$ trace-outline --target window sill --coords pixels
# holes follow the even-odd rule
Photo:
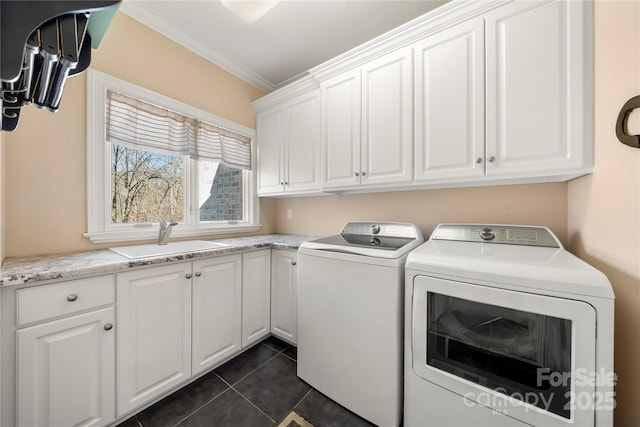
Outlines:
[[[195,227],[177,225],[171,234],[171,238],[182,238],[203,236],[208,235],[253,232],[261,230],[261,225],[243,224],[225,224],[208,227],[205,226]],[[158,238],[158,226],[140,230],[128,230],[100,232],[90,232],[82,234],[95,244],[155,240]]]

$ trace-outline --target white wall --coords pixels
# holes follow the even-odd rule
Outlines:
[[[570,182],[568,186],[568,231],[571,251],[606,274],[613,286],[616,295],[615,340],[615,369],[617,376],[615,424],[620,427],[640,425],[640,406],[637,399],[640,394],[640,364],[637,357],[640,352],[640,149],[627,147],[618,141],[615,134],[615,123],[621,107],[631,97],[640,95],[640,1],[604,1],[600,0],[595,3],[595,119],[594,123],[595,145],[595,165],[593,174]]]

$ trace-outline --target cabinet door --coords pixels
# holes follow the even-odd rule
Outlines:
[[[278,107],[262,112],[257,115],[257,147],[258,169],[257,167],[258,195],[264,195],[282,193],[284,190],[283,164],[284,126],[284,118],[283,105]]]
[[[17,385],[17,426],[101,426],[107,424],[115,418],[114,388],[115,384],[115,331],[108,326],[114,322],[114,309],[110,307],[23,329],[17,331]]]
[[[241,324],[242,320],[241,309],[242,298],[241,294],[242,256],[238,254],[197,261],[193,263],[194,276],[193,280],[192,335],[192,370],[194,374],[214,365],[240,351],[241,347]]]
[[[285,192],[307,192],[320,190],[320,126],[319,91],[315,90],[310,93],[301,95],[286,103],[285,108],[286,120],[286,140],[285,161],[286,167]]]
[[[592,89],[590,82],[591,69],[589,33],[584,30],[587,20],[587,9],[593,7],[588,2],[558,1],[545,2],[514,2],[492,11],[486,15],[487,34],[487,175],[518,174],[533,176],[550,171],[564,171],[585,166],[585,161],[589,156],[585,148],[591,137],[586,125],[591,97],[587,95]]]
[[[243,274],[242,285],[242,346],[243,348],[258,341],[270,333],[270,267],[271,263],[270,254],[271,250],[261,250],[259,251],[244,253],[242,263]]]
[[[323,156],[325,161],[323,169],[323,189],[330,189],[360,185],[361,109],[361,77],[360,70],[356,69],[339,75],[321,83],[321,135],[323,147]]]
[[[416,181],[465,178],[484,175],[484,149],[485,145],[484,106],[484,19],[475,19],[444,30],[414,45],[415,77],[415,134],[416,138],[415,157]]]
[[[117,318],[118,322],[117,349],[118,415],[121,415],[149,401],[188,379],[191,375],[191,262],[168,265],[117,274]]]
[[[271,332],[277,336],[293,344],[296,344],[297,317],[296,266],[297,256],[297,252],[284,250],[272,250],[271,303]]]
[[[360,173],[363,185],[376,185],[409,182],[413,180],[413,106],[412,53],[411,49],[403,49],[368,63],[362,67],[362,148]]]

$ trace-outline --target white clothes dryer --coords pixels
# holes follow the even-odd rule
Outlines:
[[[421,426],[582,426],[612,426],[615,402],[613,362],[614,295],[610,283],[602,273],[566,251],[555,235],[545,227],[465,224],[441,224],[433,232],[430,239],[410,254],[405,265],[405,356],[404,425],[408,427]]]

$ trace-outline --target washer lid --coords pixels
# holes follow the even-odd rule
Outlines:
[[[422,234],[418,227],[413,224],[382,222],[349,222],[343,228],[340,234],[302,243],[301,248],[347,253],[366,256],[384,258],[399,258],[418,246],[424,241]]]

